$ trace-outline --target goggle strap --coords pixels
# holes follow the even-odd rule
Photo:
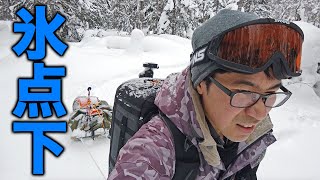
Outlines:
[[[192,58],[194,55],[195,54],[200,50],[203,49],[203,48],[208,46],[210,42],[207,43],[199,47],[193,51],[190,55],[190,60],[191,62]]]
[[[194,53],[190,54],[190,63],[192,67],[196,65],[199,65],[209,61],[207,55],[206,56],[207,52],[207,48],[209,43],[208,43],[206,44],[205,44],[201,46],[194,51],[192,52]]]
[[[290,77],[293,77],[300,76],[302,71],[301,70],[298,72],[292,72],[290,69],[289,65],[285,59],[285,58],[281,52],[277,52],[269,59],[273,59],[272,63],[274,75],[275,75],[277,79],[286,79]]]
[[[215,55],[215,60],[211,60],[216,63],[216,66],[220,66],[219,70],[220,69],[222,69],[228,71],[240,73],[252,74],[256,73],[261,72],[272,66],[273,73],[276,78],[279,79],[286,79],[290,77],[295,77],[301,75],[301,71],[299,72],[294,72],[296,73],[291,72],[287,64],[287,63],[282,56],[280,52],[276,53],[271,57],[276,59],[269,61],[266,65],[261,68],[256,69],[255,71],[249,70],[249,67],[245,67],[244,65],[234,63],[227,61],[224,60],[216,56]]]

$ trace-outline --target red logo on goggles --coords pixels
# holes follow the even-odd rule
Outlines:
[[[301,65],[301,57],[303,38],[304,38],[302,30],[296,25],[292,23],[288,24],[277,22],[273,19],[260,19],[258,20],[252,21],[235,27],[224,32],[213,38],[210,43],[206,54],[209,59],[213,60],[220,65],[226,68],[240,72],[247,73],[256,73],[264,70],[272,65],[273,65],[273,71],[277,78],[285,78],[297,76],[301,75],[300,63]]]

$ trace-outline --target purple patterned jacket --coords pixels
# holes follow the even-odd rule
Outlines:
[[[155,103],[159,108],[177,127],[182,132],[186,135],[197,148],[199,152],[200,164],[197,179],[213,180],[231,178],[238,172],[245,167],[249,165],[253,168],[259,164],[265,154],[266,148],[276,140],[270,131],[273,126],[269,117],[261,121],[257,126],[255,130],[245,142],[240,142],[238,147],[237,158],[229,167],[224,167],[219,155],[216,144],[210,133],[208,125],[206,122],[199,96],[192,86],[189,73],[188,68],[181,73],[177,74],[173,74],[167,77],[156,97]],[[107,179],[139,179],[144,180],[163,179],[170,179],[174,176],[175,170],[175,150],[171,133],[159,116],[155,116],[147,123],[142,126],[139,130],[121,149],[114,169]],[[204,139],[200,143],[198,139]]]

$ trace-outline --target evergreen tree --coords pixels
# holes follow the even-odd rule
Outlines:
[[[36,4],[42,4],[47,5],[48,16],[48,20],[51,20],[56,12],[59,12],[68,19],[63,27],[59,29],[58,35],[65,40],[70,41],[81,41],[84,31],[90,29],[115,29],[121,31],[125,31],[129,33],[135,28],[143,30],[145,34],[150,34],[154,33],[158,34],[167,33],[189,38],[191,37],[193,30],[222,9],[236,9],[247,12],[253,12],[262,17],[269,17],[294,21],[300,20],[308,22],[320,27],[320,5],[319,0],[223,0],[124,0],[96,0],[94,1],[81,0],[0,0],[0,20],[17,20],[18,18],[14,13],[23,6],[32,12],[34,11],[33,6]]]
[[[238,4],[246,12],[253,12],[257,14],[258,16],[263,17],[272,17],[272,5],[276,5],[275,6],[278,4],[274,4],[272,1],[264,0],[240,0]]]

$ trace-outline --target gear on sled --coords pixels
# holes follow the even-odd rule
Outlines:
[[[99,98],[95,96],[90,96],[91,87],[88,87],[88,96],[79,96],[74,100],[73,105],[73,110],[68,121],[68,124],[72,131],[71,139],[76,139],[90,137],[93,139],[98,136],[102,135],[106,135],[108,130],[109,131],[112,118],[112,108],[107,102],[103,100],[99,100]]]

